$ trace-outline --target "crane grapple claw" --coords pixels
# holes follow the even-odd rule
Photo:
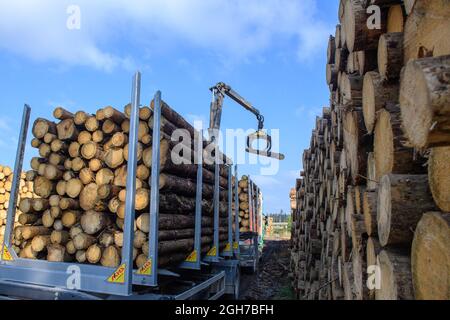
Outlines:
[[[262,156],[273,158],[280,160],[284,160],[285,156],[282,154],[274,152],[271,151],[272,147],[272,140],[271,136],[266,134],[263,130],[259,130],[258,131],[247,136],[247,143],[246,152],[251,153]],[[266,147],[262,150],[253,148],[252,146],[253,142],[258,140],[264,140],[266,143]]]

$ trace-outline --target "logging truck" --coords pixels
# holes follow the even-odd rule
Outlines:
[[[170,154],[174,146],[170,138],[175,129],[182,128],[195,135],[195,129],[161,99],[161,93],[157,92],[149,107],[140,105],[140,72],[133,79],[132,102],[121,112],[110,106],[102,108],[92,115],[82,111],[72,113],[60,107],[56,108],[53,114],[58,123],[40,117],[33,122],[31,146],[38,149],[39,155],[31,160],[31,170],[22,174],[23,161],[32,108],[25,104],[14,171],[2,168],[0,178],[10,191],[7,206],[2,196],[2,251],[0,257],[0,299],[218,299],[225,295],[238,299],[240,284],[239,237],[239,214],[232,214],[239,209],[238,197],[233,195],[233,190],[237,190],[237,167],[227,162],[210,165],[203,162],[204,150],[208,144],[198,132],[197,164],[174,165]],[[219,151],[219,157],[226,157]]]

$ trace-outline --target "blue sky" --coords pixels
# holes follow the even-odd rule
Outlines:
[[[334,34],[337,17],[338,1],[322,0],[243,0],[101,1],[73,0],[10,1],[0,0],[0,163],[13,166],[23,103],[31,104],[33,119],[39,116],[50,117],[55,106],[62,106],[72,111],[83,109],[92,112],[109,104],[120,109],[130,100],[131,79],[135,69],[142,72],[142,103],[147,105],[157,90],[161,90],[165,101],[190,121],[198,119],[208,121],[211,96],[208,88],[219,81],[225,82],[254,104],[264,115],[266,127],[280,129],[280,149],[286,156],[276,176],[262,176],[258,165],[240,166],[240,173],[251,174],[264,192],[266,212],[289,211],[289,189],[293,186],[301,168],[301,151],[308,146],[315,117],[328,102],[329,93],[325,80],[326,48],[329,33]],[[222,122],[222,128],[253,128],[257,125],[254,117],[226,99]],[[66,10],[71,4],[80,7],[80,29],[70,30],[65,26],[70,15]],[[36,152],[28,146],[25,167]]]

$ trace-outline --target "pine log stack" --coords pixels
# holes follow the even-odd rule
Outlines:
[[[126,187],[131,105],[127,104],[122,112],[110,106],[99,109],[93,115],[83,111],[73,113],[61,107],[55,109],[53,115],[56,121],[40,118],[34,121],[32,147],[39,149],[39,155],[31,160],[31,170],[26,175],[27,181],[34,182],[34,192],[40,199],[21,199],[19,208],[28,219],[14,230],[14,239],[18,255],[23,258],[36,259],[45,259],[49,261],[97,264],[107,267],[117,267],[120,263],[124,237],[123,232],[125,213]],[[194,154],[181,148],[179,153],[175,149],[178,145],[172,135],[176,129],[183,129],[190,133],[192,142],[187,144],[183,142],[189,148],[194,146],[194,134],[198,134],[189,123],[164,102],[161,109],[160,173],[159,182],[160,191],[159,242],[159,266],[164,267],[175,266],[186,259],[194,249],[195,220],[197,173],[198,165],[193,162]],[[149,246],[149,222],[150,188],[149,184],[152,162],[153,104],[149,107],[141,107],[139,112],[138,157],[136,187],[135,221],[133,251],[135,267],[139,268],[146,263]],[[206,254],[213,246],[214,214],[213,200],[214,192],[214,165],[203,164],[202,239],[202,254]],[[227,194],[228,175],[225,166],[220,164],[220,230],[220,250],[225,247],[228,239]],[[173,153],[177,154],[179,159],[174,158]]]
[[[258,222],[259,212],[255,212],[257,218],[256,221],[257,222],[256,226],[253,226],[251,220],[250,204],[249,197],[249,189],[250,183],[248,176],[244,175],[238,182],[239,217],[239,221],[240,233],[253,232],[258,232]],[[257,192],[258,188],[254,182],[252,182],[253,186],[253,190],[252,194],[253,198],[252,200],[254,205],[259,209],[257,210],[262,210],[262,206],[260,204],[262,200],[262,196],[261,192]]]
[[[329,38],[326,77],[331,92],[329,105],[317,119],[310,146],[303,154],[303,170],[291,198],[293,218],[292,254],[291,261],[293,284],[299,299],[340,300],[370,300],[450,299],[450,170],[450,45],[445,39],[450,39],[450,6],[447,0],[426,1],[374,0],[341,0],[336,35]],[[380,28],[370,29],[367,22],[373,16],[373,5],[380,7]]]
[[[3,246],[6,222],[7,214],[9,207],[9,203],[12,186],[13,172],[11,168],[7,166],[0,165],[0,247]],[[35,198],[36,196],[33,192],[33,186],[32,182],[26,181],[26,174],[22,172],[19,182],[19,190],[18,195],[19,199]],[[15,226],[20,225],[27,221],[28,217],[19,210],[18,209],[15,220]]]

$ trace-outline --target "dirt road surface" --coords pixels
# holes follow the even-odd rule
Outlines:
[[[243,272],[241,284],[241,300],[274,300],[291,299],[290,281],[288,277],[289,271],[290,256],[289,249],[289,240],[285,239],[266,239],[265,244],[259,266],[258,275],[252,275]]]

